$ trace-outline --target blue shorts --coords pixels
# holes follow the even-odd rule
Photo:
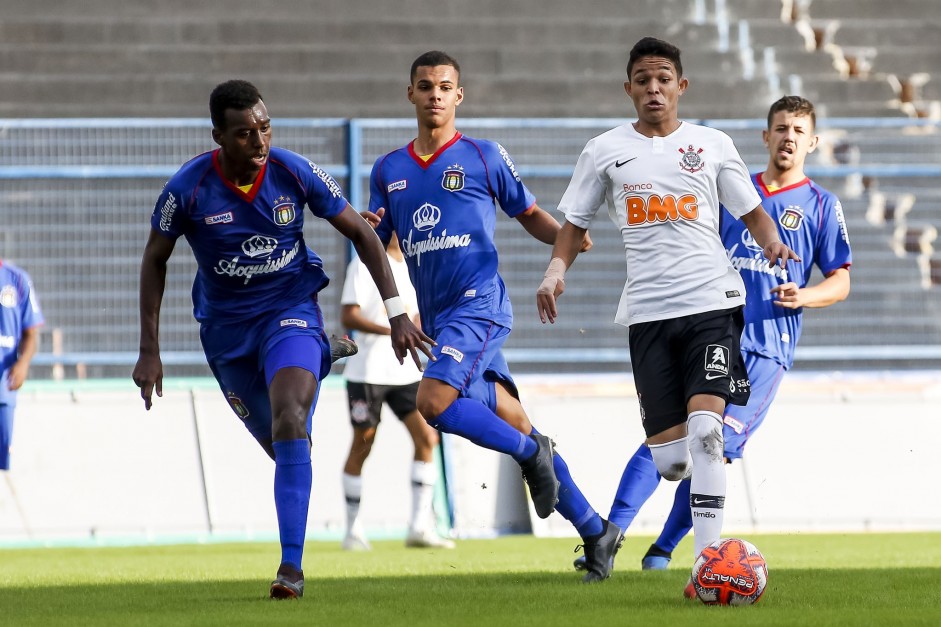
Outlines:
[[[724,454],[729,460],[740,459],[746,442],[762,423],[775,397],[786,370],[783,365],[772,359],[752,352],[744,352],[743,356],[751,385],[751,393],[747,404],[743,406],[730,405],[726,407],[724,418]]]
[[[331,364],[329,341],[323,330],[322,316],[315,298],[303,303],[282,309],[273,309],[270,313],[245,321],[233,323],[218,322],[202,323],[200,330],[200,338],[210,367],[232,409],[256,439],[270,440],[272,436],[272,417],[268,387],[277,370],[287,367],[300,367],[312,373],[319,382],[329,373]],[[311,420],[319,395],[319,387],[307,417],[307,433],[311,432]]]
[[[431,350],[438,361],[429,361],[425,368],[424,376],[443,381],[458,390],[460,397],[481,401],[495,412],[496,408],[495,382],[503,382],[512,395],[518,397],[518,392],[501,349],[509,335],[510,329],[490,321],[474,318],[455,318],[440,326],[435,340],[438,344]]]
[[[10,466],[10,449],[12,440],[15,405],[9,404],[0,404],[0,470],[9,470]],[[5,385],[5,382],[0,381],[0,384]]]

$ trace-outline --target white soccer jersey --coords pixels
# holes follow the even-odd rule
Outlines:
[[[718,231],[720,201],[736,219],[761,204],[746,168],[731,139],[721,131],[684,122],[670,136],[648,138],[635,131],[631,124],[622,125],[590,140],[579,157],[575,172],[558,206],[569,222],[587,229],[601,205],[606,203],[610,218],[621,231],[626,253],[627,277],[615,321],[626,325],[736,307],[745,303],[745,288],[741,278],[728,259]]]
[[[420,380],[422,375],[409,355],[401,365],[395,355],[390,336],[356,332],[355,339],[359,347],[358,353],[348,358],[344,370],[346,380],[379,385],[406,385]],[[366,267],[359,258],[355,258],[349,265],[341,297],[341,305],[359,305],[363,316],[376,324],[389,325],[388,316],[381,296]],[[412,319],[418,312],[417,296],[410,280],[406,263],[389,257],[389,262],[394,279],[408,316]]]

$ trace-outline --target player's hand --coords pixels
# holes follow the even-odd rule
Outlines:
[[[564,291],[564,279],[556,277],[545,277],[536,292],[537,310],[541,321],[544,325],[547,321],[553,324],[557,316],[557,299]]]
[[[763,251],[764,255],[769,261],[768,266],[770,267],[778,263],[782,269],[786,268],[786,261],[791,260],[800,262],[801,258],[792,250],[779,240],[775,240],[764,247]]]
[[[581,253],[589,251],[593,247],[593,243],[587,230],[583,238],[579,252]]]
[[[773,298],[773,305],[788,309],[796,309],[804,306],[804,300],[801,294],[801,290],[797,284],[793,282],[789,282],[769,290]]]
[[[430,361],[437,361],[430,349],[431,346],[436,346],[436,342],[415,326],[407,314],[403,314],[390,318],[391,335],[393,347],[397,358],[400,364],[404,364],[405,357],[410,354],[419,371],[423,371],[423,365],[417,351],[421,351]]]
[[[162,366],[162,362],[158,354],[149,355],[141,353],[133,371],[132,376],[135,383],[141,390],[140,397],[144,400],[145,408],[148,411],[152,405],[152,394],[155,390],[158,397],[162,397],[162,379],[163,375]]]
[[[380,207],[375,213],[368,211],[361,211],[360,214],[370,225],[373,229],[377,228],[385,211],[384,207]]]
[[[28,365],[17,360],[9,369],[7,375],[8,390],[15,391],[21,388],[27,377]]]

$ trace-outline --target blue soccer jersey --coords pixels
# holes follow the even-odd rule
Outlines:
[[[802,325],[802,309],[793,310],[775,306],[771,289],[790,280],[804,288],[811,277],[812,268],[815,264],[825,276],[837,269],[850,266],[852,262],[851,250],[841,204],[837,197],[807,178],[796,184],[770,192],[757,174],[752,178],[765,210],[777,224],[781,240],[801,258],[802,262],[788,261],[785,271],[776,265],[770,268],[760,248],[742,222],[723,212],[720,228],[723,242],[732,265],[739,270],[745,283],[747,296],[744,314],[746,322],[741,345],[743,351],[755,352],[775,360],[786,368],[791,368]]]
[[[203,154],[186,163],[167,183],[157,202],[151,219],[152,227],[169,238],[185,237],[193,251],[198,267],[193,287],[194,316],[201,322],[217,319],[235,320],[248,319],[264,312],[274,302],[284,306],[301,302],[325,287],[329,280],[323,269],[320,257],[306,246],[303,236],[303,211],[305,204],[316,217],[331,218],[341,213],[348,203],[336,181],[314,163],[292,151],[271,147],[267,162],[249,191],[243,191],[222,176],[217,151]]]
[[[43,324],[44,320],[37,297],[33,289],[31,280],[27,272],[12,264],[0,262],[0,361],[0,404],[14,404],[16,393],[9,390],[5,372],[17,361],[19,343],[22,337],[23,331]]]
[[[387,243],[393,231],[397,234],[418,298],[423,328],[432,338],[448,316],[456,314],[490,320],[508,328],[512,326],[512,310],[502,278],[498,275],[498,255],[493,239],[496,220],[496,202],[509,217],[516,217],[535,204],[535,198],[522,182],[510,157],[504,148],[495,142],[475,139],[458,134],[426,161],[414,152],[412,143],[378,159],[373,167],[370,184],[370,210],[375,212],[382,206],[386,211],[377,230],[380,239]]]

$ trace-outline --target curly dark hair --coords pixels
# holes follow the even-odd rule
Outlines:
[[[223,130],[225,126],[225,111],[229,109],[242,110],[250,109],[262,99],[260,92],[253,84],[243,80],[234,79],[222,83],[216,86],[211,93],[209,101],[210,114],[213,127],[219,130]]]
[[[644,37],[636,43],[630,52],[627,67],[627,73],[629,80],[634,65],[640,58],[651,56],[656,56],[663,57],[672,62],[676,69],[678,78],[683,76],[683,72],[681,60],[681,52],[679,48],[668,42],[652,37]]]
[[[413,83],[419,67],[452,66],[458,75],[458,81],[460,78],[460,67],[456,59],[444,52],[435,50],[421,54],[412,64],[410,71],[410,83]]]

